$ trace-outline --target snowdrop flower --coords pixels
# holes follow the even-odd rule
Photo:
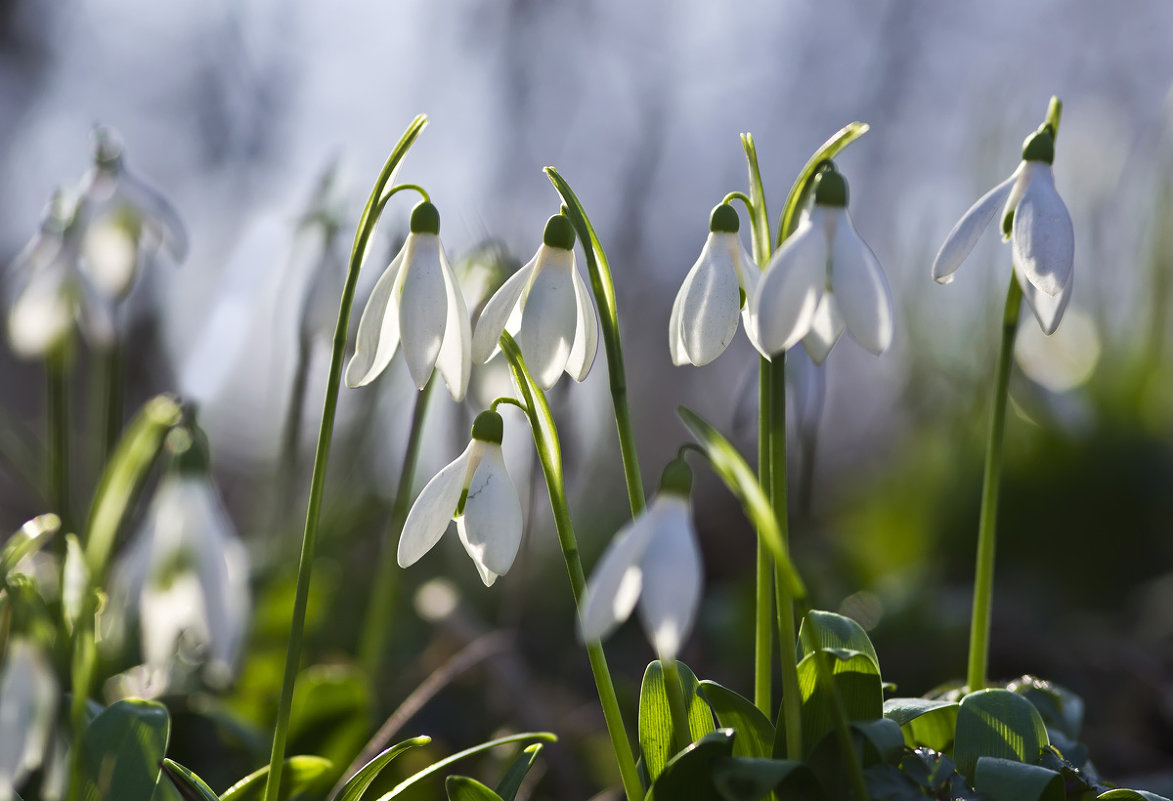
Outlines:
[[[478,415],[472,427],[472,440],[464,452],[432,478],[420,493],[407,516],[398,547],[398,562],[401,567],[408,567],[416,562],[436,545],[454,518],[460,540],[476,567],[485,586],[490,586],[512,566],[520,545],[522,534],[522,512],[517,492],[505,466],[502,452],[503,420],[496,411],[485,411]]]
[[[692,473],[682,458],[676,458],[664,469],[659,492],[647,509],[618,532],[606,550],[591,576],[581,607],[580,630],[583,641],[590,643],[600,641],[627,619],[638,601],[642,623],[659,657],[665,660],[674,659],[691,630],[699,603],[703,580],[703,570],[691,510],[690,496]]]
[[[105,348],[114,340],[115,326],[111,307],[79,268],[81,240],[83,230],[76,201],[57,193],[49,205],[38,232],[13,261],[6,276],[7,289],[11,299],[7,320],[8,339],[14,352],[22,358],[44,358],[65,340],[75,319],[89,344],[97,348]]]
[[[893,333],[893,303],[887,281],[874,254],[859,236],[847,210],[848,184],[834,169],[822,172],[815,187],[813,208],[805,211],[795,231],[772,257],[751,304],[749,332],[759,351],[768,358],[791,348],[801,340],[814,361],[821,364],[845,328],[867,350],[880,354],[890,346]]]
[[[739,217],[730,204],[722,203],[714,208],[710,217],[710,232],[698,259],[687,275],[675,299],[669,321],[669,345],[674,365],[689,363],[699,366],[709,363],[724,351],[737,330],[739,314],[745,316],[748,326],[749,300],[754,296],[760,276],[760,271],[742,245],[739,234]]]
[[[249,619],[248,558],[211,480],[206,443],[203,432],[194,427],[173,430],[166,441],[173,460],[155,493],[144,522],[114,573],[115,596],[138,608],[145,664],[158,675],[165,676],[180,651],[193,650],[206,661],[212,679],[222,681],[231,673]]]
[[[933,263],[932,276],[939,283],[950,283],[954,273],[972,250],[981,235],[1001,211],[1000,220],[1013,215],[1009,234],[1015,276],[1043,331],[1049,335],[1058,327],[1070,297],[1073,283],[1074,235],[1070,216],[1055,188],[1052,166],[1054,155],[1054,136],[1045,125],[1024,142],[1021,162],[1011,175],[980,198],[952,228]]]
[[[47,743],[53,724],[59,690],[48,662],[38,645],[22,638],[14,638],[9,642],[3,666],[0,670],[0,801],[8,801],[28,775],[39,767],[44,759]]]
[[[123,156],[123,149],[116,135],[108,129],[98,128],[95,132],[95,162],[83,182],[82,203],[84,231],[82,245],[83,267],[100,290],[111,300],[119,300],[127,295],[142,263],[163,246],[177,262],[184,260],[188,245],[186,233],[177,213],[159,193],[127,171]]]
[[[409,234],[401,249],[376,283],[359,322],[356,350],[347,367],[345,378],[348,387],[360,387],[370,383],[384,371],[402,342],[409,371],[418,388],[423,388],[436,370],[443,378],[453,398],[460,401],[466,393],[470,371],[470,323],[465,303],[438,236],[441,221],[436,207],[428,201],[422,201],[412,210]]]
[[[534,257],[503,284],[486,304],[478,320],[472,343],[472,357],[478,363],[486,363],[497,351],[499,338],[504,330],[515,337],[531,374],[542,390],[550,390],[564,370],[577,381],[584,380],[592,366],[597,347],[598,325],[590,295],[575,266],[575,231],[566,216],[556,215],[547,220],[541,244]]]

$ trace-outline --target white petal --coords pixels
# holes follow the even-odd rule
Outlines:
[[[680,335],[690,362],[698,366],[709,363],[722,353],[736,333],[740,311],[740,289],[736,268],[731,257],[728,237],[736,244],[736,234],[710,233],[699,257],[686,276],[679,293],[681,298]]]
[[[639,607],[641,620],[656,651],[662,659],[674,659],[691,630],[699,604],[703,580],[703,569],[688,501],[681,496],[658,496],[656,503],[661,509],[654,534],[643,557],[643,587]]]
[[[947,236],[934,261],[932,268],[932,278],[939,283],[948,283],[953,280],[952,275],[973,249],[981,235],[989,226],[995,217],[1003,208],[1013,189],[1022,169],[1021,165],[1011,176],[984,194],[961,218],[953,227]]]
[[[571,271],[573,278],[577,313],[574,340],[565,370],[577,381],[582,382],[589,373],[597,353],[598,337],[598,324],[590,292],[574,265],[573,254]]]
[[[108,214],[87,226],[83,237],[82,250],[85,257],[84,263],[97,286],[107,295],[115,298],[122,297],[130,287],[139,265],[139,247],[135,233],[114,214]]]
[[[816,433],[824,402],[826,391],[826,379],[825,372],[809,355],[809,351],[794,350],[786,359],[786,377],[790,386],[789,392],[795,415],[797,429],[801,437],[808,439]],[[804,339],[804,346],[810,337]]]
[[[802,341],[804,349],[815,364],[822,364],[845,329],[845,322],[839,310],[833,293],[824,293],[812,319],[809,331]]]
[[[406,519],[398,546],[397,557],[400,567],[407,567],[413,564],[434,547],[445,532],[454,515],[462,493],[467,483],[470,464],[474,448],[479,444],[474,440],[455,460],[446,466],[429,481],[415,501]]]
[[[375,284],[359,322],[356,338],[356,348],[345,372],[345,384],[352,388],[366,385],[379,376],[390,362],[399,344],[399,294],[396,290],[399,276],[407,249],[405,246],[394,258]]]
[[[831,283],[838,308],[852,337],[864,347],[876,354],[884,352],[890,345],[893,334],[893,303],[890,290],[878,260],[856,231],[849,214],[844,209],[842,218],[836,227],[832,249]]]
[[[473,334],[471,353],[472,360],[479,365],[486,362],[497,349],[500,336],[505,329],[507,321],[528,287],[542,250],[540,247],[537,255],[502,284],[482,309]]]
[[[548,256],[537,270],[523,303],[521,322],[516,338],[530,373],[539,387],[547,391],[556,383],[567,364],[574,339],[577,320],[577,305],[572,272],[574,268],[570,252],[552,248]]]
[[[1011,239],[1013,260],[1017,270],[1023,273],[1032,285],[1047,295],[1058,295],[1066,284],[1072,271],[1074,255],[1074,235],[1072,223],[1066,207],[1054,187],[1053,173],[1050,165],[1030,161],[1027,165],[1028,182],[1022,197],[1015,210]]]
[[[400,336],[409,371],[417,387],[422,389],[431,377],[443,341],[447,323],[447,298],[443,270],[441,264],[441,248],[438,236],[431,234],[409,234],[405,248],[408,252],[404,262],[399,316],[400,322]]]
[[[477,565],[483,580],[487,574],[504,575],[512,565],[520,545],[522,534],[522,511],[517,491],[510,478],[505,466],[500,445],[486,445],[484,455],[470,483],[462,517],[458,519],[458,534],[468,554]]]
[[[661,514],[658,503],[654,502],[645,512],[622,527],[615,535],[592,572],[580,608],[580,635],[585,642],[590,643],[601,641],[630,616],[640,595],[643,578],[643,557],[654,534]]]
[[[436,362],[436,368],[444,380],[454,401],[462,400],[467,390],[471,369],[471,325],[463,295],[441,246],[440,251],[440,262],[445,291],[447,316],[444,337]]]
[[[96,349],[103,350],[111,346],[116,337],[116,324],[113,305],[113,301],[99,291],[85,274],[79,271],[74,274],[77,290],[80,295],[80,302],[75,304],[76,314],[80,328],[88,343]]]
[[[150,581],[144,586],[139,602],[142,645],[144,660],[149,666],[165,671],[176,658],[177,650],[187,651],[192,646],[198,648],[211,641],[204,612],[205,598],[197,576],[191,572],[182,572],[174,575],[160,576],[160,581]],[[183,555],[172,551],[168,560],[174,562],[184,559]]]
[[[10,797],[13,787],[23,782],[27,775],[41,764],[52,725],[58,694],[52,671],[39,647],[17,636],[10,641],[0,674],[0,797]]]
[[[820,208],[805,216],[795,232],[775,254],[766,269],[752,303],[753,332],[756,338],[755,345],[767,358],[790,348],[806,335],[820,298],[826,286],[829,251],[824,215]]]
[[[46,268],[35,273],[12,305],[8,318],[8,332],[10,345],[17,355],[26,358],[41,358],[67,334],[72,320],[71,305],[66,297],[63,275],[55,268]]]
[[[674,366],[680,366],[690,362],[682,337],[681,316],[684,294],[680,290],[674,300],[669,320],[669,345],[670,353]]]
[[[179,215],[167,200],[154,189],[127,172],[123,171],[119,176],[118,190],[128,204],[133,206],[143,218],[142,222],[157,238],[161,240],[176,261],[182,261],[186,256],[188,249],[188,237]]]
[[[1069,272],[1066,285],[1055,295],[1049,295],[1038,290],[1026,278],[1021,271],[1015,270],[1015,274],[1025,297],[1036,317],[1044,333],[1049,336],[1056,330],[1061,321],[1068,304],[1073,293],[1074,271]]]
[[[748,334],[751,317],[751,311],[753,300],[758,291],[762,277],[762,271],[742,245],[739,238],[736,243],[738,252],[738,257],[735,263],[738,267],[738,276],[741,289],[745,296],[745,301],[742,306],[742,319],[747,328]]]

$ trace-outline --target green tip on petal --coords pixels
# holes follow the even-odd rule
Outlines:
[[[820,173],[815,189],[814,202],[823,206],[845,208],[848,204],[849,191],[847,182],[838,171],[828,170]]]
[[[434,205],[428,201],[422,201],[413,208],[410,220],[410,231],[414,234],[424,233],[438,235],[440,227],[440,220],[438,211]]]
[[[570,251],[574,247],[576,236],[573,226],[567,218],[560,214],[549,217],[545,226],[543,237],[543,241],[546,246]]]
[[[1022,153],[1022,161],[1034,161],[1052,164],[1054,159],[1054,137],[1048,130],[1044,129],[1033,133],[1024,141]]]
[[[210,453],[207,438],[202,429],[194,425],[188,426],[184,425],[171,430],[165,440],[165,449],[170,458],[171,468],[181,474],[207,474],[210,468]]]
[[[472,439],[498,444],[502,443],[503,433],[503,420],[500,414],[494,411],[487,410],[480,413],[474,421],[471,432]]]
[[[739,218],[734,208],[730,204],[722,203],[713,208],[710,218],[710,232],[718,233],[737,233],[739,230]]]
[[[660,493],[673,494],[687,498],[690,494],[693,480],[692,470],[683,458],[677,457],[667,464],[662,474],[660,484]]]

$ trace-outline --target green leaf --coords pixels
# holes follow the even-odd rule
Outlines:
[[[120,801],[150,801],[160,773],[160,763],[164,756],[169,738],[170,720],[166,708],[157,702],[129,699],[116,702],[100,713],[85,730],[82,742],[82,798],[86,801],[104,801],[111,798]]]
[[[89,577],[81,547],[75,535],[66,534],[66,553],[62,570],[61,589],[62,613],[68,631],[72,632],[83,612],[85,596],[89,586]]]
[[[1046,768],[1006,759],[985,756],[978,759],[974,782],[974,787],[978,792],[1000,801],[1064,801],[1065,795],[1064,783],[1060,774]]]
[[[810,610],[803,620],[799,632],[800,658],[819,649],[838,649],[856,651],[868,655],[875,666],[877,675],[880,673],[879,660],[873,645],[863,628],[854,620],[845,616],[823,610]]]
[[[1169,801],[1169,799],[1154,793],[1148,791],[1127,789],[1123,788],[1116,788],[1103,793],[1096,797],[1096,801]]]
[[[1059,685],[1030,675],[1026,675],[1007,684],[1006,689],[1024,696],[1032,703],[1039,712],[1046,726],[1056,729],[1072,741],[1077,741],[1082,727],[1084,711],[1084,702],[1077,694]]]
[[[708,734],[682,751],[669,761],[645,797],[645,801],[679,801],[684,798],[690,801],[722,801],[722,797],[713,783],[714,770],[723,758],[731,757],[735,732],[728,729],[719,729]]]
[[[881,680],[874,662],[868,654],[857,651],[842,649],[824,649],[820,652],[808,654],[798,665],[799,685],[802,696],[802,718],[804,753],[808,753],[829,732],[834,730],[836,723],[834,700],[829,689],[820,685],[816,660],[818,653],[830,655],[832,681],[843,703],[844,711],[848,721],[865,721],[881,718],[883,710]],[[779,757],[785,753],[783,729],[779,728],[774,745],[774,756]]]
[[[904,735],[905,743],[910,747],[924,746],[939,752],[949,752],[952,747],[956,725],[958,704],[954,702],[921,698],[895,698],[884,701],[884,716],[900,725]]]
[[[451,775],[446,778],[445,785],[448,801],[502,801],[500,796],[493,790],[474,779],[465,776]]]
[[[897,764],[904,752],[905,744],[901,727],[893,721],[883,718],[870,720],[856,721],[851,724],[851,730],[862,739],[863,753],[863,763],[864,767],[881,762]]]
[[[797,225],[798,217],[818,169],[824,161],[832,159],[848,145],[868,131],[868,124],[856,121],[848,124],[838,131],[814,152],[798,175],[788,195],[779,223],[778,246],[792,233]]]
[[[806,597],[805,587],[791,560],[783,539],[772,507],[753,471],[729,441],[709,423],[686,407],[680,406],[677,411],[686,426],[693,435],[717,474],[740,501],[761,540],[774,559],[789,592],[796,601]]]
[[[38,516],[28,521],[9,538],[0,552],[0,585],[6,582],[8,574],[24,557],[41,549],[60,528],[60,517],[51,513]]]
[[[660,660],[655,660],[648,665],[643,678],[640,695],[638,725],[639,743],[649,778],[654,782],[674,753],[672,746],[673,729],[663,672]],[[682,662],[677,661],[691,736],[694,742],[714,731],[713,717],[709,708],[697,694],[698,682],[692,671]]]
[[[394,787],[390,791],[379,797],[378,801],[387,801],[400,795],[413,785],[432,775],[443,771],[452,764],[460,760],[486,751],[499,746],[517,742],[531,741],[556,742],[557,736],[548,732],[525,732],[482,743],[441,760],[418,772]]]
[[[220,801],[216,793],[197,775],[189,769],[170,759],[163,759],[161,766],[163,772],[173,784],[185,801]]]
[[[1034,706],[1023,697],[1004,689],[988,689],[966,695],[959,705],[953,756],[958,769],[961,773],[972,778],[979,758],[989,756],[1030,763],[1037,761],[1043,749],[1049,742],[1043,721]]]
[[[498,785],[496,791],[503,801],[513,801],[525,777],[535,762],[543,747],[540,742],[523,749],[522,753],[517,756]]]
[[[699,683],[699,695],[706,701],[722,727],[734,729],[737,733],[734,748],[734,757],[753,757],[764,758],[770,756],[775,735],[775,727],[761,711],[750,701],[734,691],[714,682],[706,680]]]
[[[733,756],[729,758],[718,760],[713,770],[712,779],[717,790],[726,801],[758,801],[771,792],[775,792],[780,801],[808,801],[819,797],[820,792],[818,783],[808,767],[802,763],[793,761]]]
[[[281,784],[277,795],[278,801],[285,801],[305,792],[324,791],[328,786],[334,767],[332,761],[308,754],[286,758],[281,775]],[[265,766],[240,780],[221,795],[221,801],[259,801],[263,796],[270,766]]]
[[[289,750],[294,753],[311,753],[330,760],[337,770],[329,779],[331,785],[341,777],[337,772],[343,770],[362,749],[374,724],[370,717],[374,706],[366,677],[356,667],[344,665],[313,665],[299,673],[293,698],[288,738]]]
[[[398,756],[411,748],[423,746],[431,742],[431,738],[427,736],[421,736],[400,742],[384,750],[368,762],[351,777],[345,783],[331,801],[358,801],[385,767]]]

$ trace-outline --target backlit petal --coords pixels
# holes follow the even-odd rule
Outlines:
[[[865,348],[876,354],[884,352],[890,345],[893,334],[893,303],[890,290],[878,260],[856,231],[849,214],[844,209],[842,218],[836,227],[832,249],[832,263],[831,282],[837,305],[851,336]]]
[[[741,289],[746,297],[741,310],[743,324],[747,326],[748,335],[751,316],[752,302],[758,291],[763,274],[750,255],[741,244],[740,239],[736,243],[738,252],[738,276]],[[750,336],[751,342],[754,336]]]
[[[654,501],[659,510],[655,532],[643,557],[643,586],[639,606],[641,620],[658,655],[663,659],[674,659],[691,631],[700,599],[703,582],[703,569],[688,501],[680,496],[661,495]]]
[[[479,443],[474,440],[455,460],[446,466],[427,483],[415,501],[406,519],[398,546],[397,557],[399,566],[408,568],[434,547],[445,532],[454,515],[467,480],[472,453]]]
[[[400,335],[409,371],[417,387],[422,389],[431,377],[444,337],[447,321],[447,301],[439,238],[435,234],[415,233],[409,235],[405,248],[408,252],[403,265],[402,292],[399,309]]]
[[[590,292],[576,268],[572,267],[577,313],[574,340],[565,370],[577,381],[582,382],[589,373],[596,355],[598,342],[598,324]]]
[[[1074,235],[1072,223],[1066,207],[1055,189],[1052,168],[1044,163],[1031,162],[1026,165],[1030,175],[1025,191],[1015,210],[1011,239],[1013,259],[1017,271],[1021,272],[1036,289],[1048,295],[1058,295],[1067,283],[1073,267],[1074,251]]]
[[[822,364],[845,329],[845,322],[839,310],[833,293],[824,293],[812,319],[809,331],[802,341],[804,349],[815,364]]]
[[[1021,271],[1016,270],[1015,274],[1025,297],[1036,317],[1044,334],[1051,335],[1057,329],[1073,293],[1074,271],[1068,272],[1067,283],[1057,295],[1049,295],[1038,290],[1028,281]]]
[[[829,249],[822,209],[816,209],[814,213],[805,215],[799,226],[772,258],[762,278],[752,304],[754,344],[762,354],[768,357],[789,349],[806,335],[821,296],[826,286]]]
[[[488,445],[470,484],[463,515],[458,521],[458,534],[468,554],[478,566],[483,580],[486,571],[498,575],[504,575],[514,563],[520,544],[522,535],[522,510],[516,489],[506,469],[500,445]]]
[[[980,237],[1004,206],[1012,191],[1022,169],[1021,165],[1011,176],[984,194],[961,218],[949,232],[934,261],[932,268],[932,278],[939,283],[950,283],[953,279],[952,275],[973,249]]]
[[[583,640],[588,643],[601,641],[630,616],[640,595],[643,582],[643,557],[654,534],[661,514],[657,503],[622,527],[615,535],[592,572],[580,609],[580,633]]]
[[[394,258],[375,284],[359,322],[355,351],[346,369],[345,382],[348,387],[361,387],[373,381],[388,365],[399,345],[399,299],[396,286],[407,249],[405,246]]]
[[[536,383],[544,390],[549,390],[557,381],[567,364],[574,338],[577,319],[577,305],[572,272],[574,268],[570,252],[551,248],[548,256],[534,277],[524,300],[520,326],[516,338],[528,368]]]
[[[501,333],[505,330],[506,324],[528,286],[542,251],[541,248],[534,258],[505,281],[484,306],[478,319],[472,339],[471,357],[474,363],[481,364],[489,360],[496,350]]]
[[[681,334],[681,315],[683,303],[683,294],[679,291],[672,305],[669,321],[669,345],[670,353],[674,365],[680,366],[690,362]]]
[[[680,335],[690,362],[698,366],[709,363],[723,352],[736,332],[740,310],[740,290],[736,269],[732,261],[730,251],[723,238],[737,236],[733,234],[710,233],[699,257],[686,276],[679,293],[681,298]]]
[[[445,292],[447,317],[444,336],[436,362],[436,368],[444,380],[454,401],[462,400],[467,390],[471,369],[471,325],[463,295],[441,246],[440,251],[440,263]]]

